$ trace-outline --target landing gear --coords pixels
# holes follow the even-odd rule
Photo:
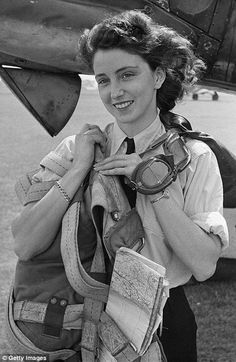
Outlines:
[[[215,101],[217,101],[219,98],[219,96],[217,92],[215,91],[210,90],[206,89],[199,89],[194,92],[193,91],[192,98],[193,100],[197,100],[202,97],[206,95],[210,95],[212,100]]]
[[[213,95],[212,94],[212,99],[213,101],[217,101],[219,98],[219,96],[217,92],[215,91]]]

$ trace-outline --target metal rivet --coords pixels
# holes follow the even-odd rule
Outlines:
[[[111,216],[114,221],[118,221],[120,219],[120,215],[119,215],[118,211],[113,211],[111,214]]]
[[[150,6],[146,5],[144,7],[144,12],[148,15],[150,15],[152,12],[152,8]]]
[[[50,300],[51,304],[56,304],[57,303],[57,299],[54,297]]]
[[[60,305],[64,307],[65,306],[67,305],[67,301],[65,300],[61,300],[60,303]]]

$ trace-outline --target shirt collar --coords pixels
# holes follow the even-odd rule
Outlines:
[[[165,133],[165,129],[161,121],[160,122],[159,114],[158,114],[154,121],[145,129],[138,134],[134,137],[135,147],[136,153],[140,153],[144,152],[151,143]],[[111,148],[111,154],[122,153],[126,152],[126,145],[123,144],[124,139],[128,136],[120,129],[116,121],[114,124],[112,139]]]

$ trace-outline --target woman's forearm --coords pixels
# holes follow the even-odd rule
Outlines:
[[[184,264],[189,268],[196,279],[200,281],[209,278],[214,272],[218,258],[219,258],[221,248],[220,245],[220,240],[218,236],[212,234],[208,234],[192,221],[178,206],[170,197],[169,199],[163,198],[155,203],[155,212],[158,220],[162,228],[162,230],[169,245]],[[155,199],[155,196],[151,196],[151,199]]]
[[[47,249],[53,241],[60,228],[62,219],[69,205],[67,201],[56,186],[53,186],[50,190],[42,199],[35,203],[27,205],[21,214],[17,217],[12,226],[12,230],[15,241],[15,251],[19,258],[26,260]],[[60,184],[71,200],[82,183],[88,170],[85,168],[78,169],[72,168],[60,179]]]

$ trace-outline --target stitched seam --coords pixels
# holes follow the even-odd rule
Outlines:
[[[62,168],[67,171],[68,169],[67,168],[63,166],[58,162],[54,159],[49,157],[47,157],[46,161],[47,159],[55,163]]]
[[[23,182],[19,180],[20,181],[18,181],[20,185],[23,190],[23,191],[25,194],[26,196],[27,194],[27,188],[24,187],[24,183]]]
[[[69,160],[65,157],[63,157],[65,156],[58,153],[59,152],[54,152],[54,154],[60,158],[61,158],[67,162],[70,162],[70,160]]]
[[[33,191],[29,191],[28,194],[29,195],[40,193],[43,193],[48,191],[52,188],[50,187],[51,188],[37,190]]]

